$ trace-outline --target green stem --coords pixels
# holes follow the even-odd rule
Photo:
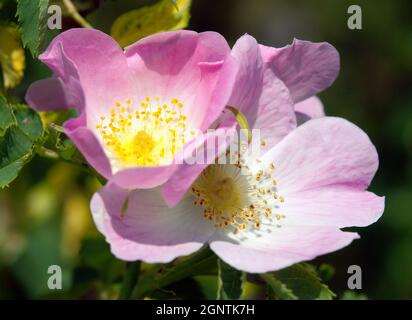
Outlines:
[[[183,258],[179,263],[164,266],[164,265],[157,266],[143,274],[140,278],[139,282],[134,289],[131,298],[134,299],[143,299],[146,295],[152,291],[169,285],[175,282],[200,273],[206,269],[213,269],[216,265],[216,259],[212,251],[208,247],[204,247],[196,253],[188,258]]]
[[[133,289],[138,281],[138,280],[140,272],[141,261],[136,261],[138,262],[126,263],[126,272],[123,283],[121,291],[119,297],[120,300],[125,300],[129,299],[133,290]]]
[[[95,169],[91,167],[86,163],[80,160],[74,160],[76,159],[69,160],[62,158],[58,152],[54,150],[49,149],[42,146],[42,147],[38,148],[37,150],[37,154],[42,157],[54,160],[61,160],[77,167],[95,176],[98,181],[103,185],[107,182],[105,178],[98,173]]]
[[[75,6],[72,2],[71,0],[63,0],[63,2],[66,8],[69,15],[80,25],[85,28],[93,28],[91,24],[80,15]]]

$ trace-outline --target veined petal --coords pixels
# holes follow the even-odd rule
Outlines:
[[[375,148],[367,135],[358,127],[344,119],[332,117],[325,117],[318,119],[314,119],[305,123],[292,132],[275,147],[265,154],[263,158],[263,162],[272,162],[277,166],[276,177],[284,195],[300,191],[311,190],[328,186],[340,186],[362,191],[368,187],[378,168],[378,156]]]
[[[184,30],[160,33],[143,39],[125,49],[126,57],[134,79],[142,79],[134,83],[134,91],[138,98],[149,96],[159,96],[166,99],[178,98],[185,106],[189,106],[188,112],[188,119],[194,127],[204,130],[218,117],[227,104],[235,78],[237,67],[230,54],[230,49],[225,39],[217,33],[213,32],[196,33],[196,32]]]
[[[77,118],[71,119],[65,122],[63,127],[66,134],[73,142],[84,156],[91,166],[97,170],[101,175],[108,179],[110,179],[112,175],[112,171],[109,160],[104,150],[99,141],[95,135],[91,130],[87,128],[86,123],[86,118],[84,112]]]
[[[246,117],[252,119],[256,118],[257,106],[263,87],[263,62],[257,41],[251,35],[245,35],[238,39],[232,49],[232,55],[240,66],[236,77],[236,81],[233,90],[229,103],[232,106],[244,113]]]
[[[109,107],[117,101],[126,99],[130,96],[129,85],[129,73],[126,59],[121,48],[111,37],[100,31],[94,29],[76,28],[63,32],[54,39],[46,51],[39,56],[39,59],[50,67],[56,75],[66,82],[69,77],[74,75],[68,73],[67,64],[69,60],[74,66],[78,74],[77,76],[84,94],[87,119],[87,123],[93,125],[96,119],[98,111]]]
[[[327,88],[334,82],[339,72],[340,66],[340,61],[338,52],[333,46],[325,42],[321,43],[316,43],[294,39],[293,44],[280,48],[274,48],[261,45],[261,51],[266,67],[270,69],[274,74],[282,80],[288,88],[295,103],[302,101],[315,95]]]
[[[267,69],[265,71],[261,51],[255,39],[248,35],[244,35],[237,41],[232,50],[232,54],[239,65],[239,69],[231,98],[229,104],[242,112],[246,117],[251,128],[260,130],[260,137],[263,141],[261,150],[263,152],[277,143],[291,131],[296,127],[296,119],[293,104],[288,89],[280,79],[271,71]],[[234,120],[229,116],[225,115],[225,123],[227,124]]]
[[[356,233],[347,232],[343,232],[335,228],[327,227],[303,227],[289,226],[276,229],[262,237],[257,237],[250,233],[243,238],[241,242],[219,236],[211,240],[210,245],[211,249],[224,261],[235,268],[241,270],[251,273],[262,273],[279,270],[299,262],[311,260],[320,255],[338,250],[348,245],[355,239],[359,237]]]
[[[203,218],[201,210],[193,206],[193,198],[189,195],[180,202],[175,208],[171,209],[164,202],[158,189],[133,191],[129,193],[113,184],[109,184],[96,193],[93,197],[91,204],[91,210],[98,229],[103,233],[110,244],[112,253],[120,259],[129,261],[142,260],[148,263],[167,263],[180,256],[188,255],[200,249],[214,231],[213,227]],[[125,200],[127,204],[125,210]]]
[[[53,110],[66,109],[70,108],[70,104],[67,100],[65,92],[64,84],[62,80],[58,78],[50,78],[41,80],[32,83],[27,92],[25,100],[31,107],[37,111],[49,111]]]
[[[329,187],[321,188],[288,194],[282,210],[286,217],[284,221],[285,225],[312,226],[334,226],[338,228],[358,226],[356,227],[362,227],[367,226],[377,221],[383,214],[385,202],[385,198],[377,196],[371,192],[354,190],[337,186],[331,186]]]
[[[290,97],[289,91],[285,86],[272,72],[265,70],[264,75],[264,82],[262,92],[258,102],[258,108],[255,115],[250,118],[252,128],[260,130],[260,136],[262,143],[261,149],[262,153],[274,146],[290,133],[297,126],[293,102]]]

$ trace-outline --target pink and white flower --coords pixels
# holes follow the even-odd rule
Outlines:
[[[340,118],[325,117],[308,121],[291,132],[280,142],[272,147],[260,158],[251,157],[243,160],[241,167],[234,165],[211,165],[204,171],[181,201],[173,208],[169,208],[162,198],[159,190],[138,190],[129,192],[114,185],[108,185],[95,194],[91,203],[91,209],[96,225],[110,244],[112,253],[121,260],[141,260],[151,263],[166,263],[179,256],[191,254],[206,244],[224,261],[238,269],[254,273],[260,273],[279,269],[301,261],[310,260],[320,255],[340,249],[359,237],[357,233],[340,231],[342,227],[366,226],[376,221],[383,213],[385,199],[366,191],[378,167],[378,157],[375,149],[366,134],[354,125]],[[121,211],[127,198],[127,211]],[[240,169],[246,170],[247,174],[241,174]]]
[[[28,90],[26,100],[32,108],[43,111],[73,108],[78,110],[79,116],[66,122],[63,129],[92,166],[107,179],[125,188],[151,188],[162,184],[182,168],[184,160],[175,161],[191,151],[200,142],[195,139],[206,139],[211,137],[198,137],[219,117],[230,98],[237,68],[226,40],[216,32],[197,33],[192,31],[179,31],[157,34],[141,40],[123,50],[111,37],[97,30],[72,29],[57,36],[46,51],[38,57],[55,73],[52,78],[36,82]],[[213,135],[224,135],[233,128],[220,127]],[[196,173],[185,172],[189,179]]]

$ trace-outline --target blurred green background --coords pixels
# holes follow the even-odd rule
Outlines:
[[[328,283],[338,297],[347,296],[347,268],[354,264],[362,267],[363,287],[358,293],[370,299],[412,299],[412,61],[412,2],[407,0],[354,1],[336,0],[227,0],[223,1],[193,0],[189,28],[198,31],[214,30],[223,34],[231,45],[244,33],[249,33],[263,44],[280,47],[289,43],[295,38],[313,41],[328,41],[337,48],[341,56],[341,72],[334,85],[320,95],[328,115],[339,116],[349,119],[367,132],[377,148],[380,156],[380,168],[370,189],[377,194],[386,196],[386,209],[382,218],[375,224],[367,228],[357,230],[362,237],[344,250],[318,258],[314,263],[318,265],[326,263],[334,267],[335,273]],[[107,245],[95,229],[88,211],[89,198],[100,185],[96,180],[73,166],[36,157],[8,188],[0,191],[0,299],[49,297],[50,293],[47,288],[47,266],[54,264],[62,265],[64,277],[62,298],[112,298],[116,293],[111,283],[122,275],[124,265],[110,256]],[[23,84],[12,92],[22,98],[30,82],[50,75],[48,70],[26,53],[27,65]],[[348,7],[353,4],[361,5],[363,30],[349,30],[347,26]],[[85,16],[105,1],[79,1]],[[207,293],[214,289],[212,282],[207,279],[197,279],[199,289]],[[64,28],[76,26],[75,22],[65,18]],[[252,297],[260,295],[250,287]]]

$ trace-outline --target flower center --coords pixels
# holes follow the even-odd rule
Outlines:
[[[199,177],[192,186],[191,191],[195,198],[194,205],[203,207],[203,214],[205,218],[214,223],[215,227],[236,233],[242,230],[251,229],[260,229],[262,225],[281,220],[285,217],[276,211],[284,201],[284,198],[278,194],[277,183],[272,176],[275,169],[274,165],[270,164],[268,170],[260,170],[256,173],[252,173],[248,166],[238,164],[231,164],[221,165],[217,164],[209,166]]]
[[[153,102],[149,96],[137,106],[133,105],[131,100],[127,100],[125,103],[117,102],[115,107],[112,108],[109,115],[104,115],[100,117],[101,122],[95,126],[98,131],[114,168],[130,167],[135,166],[152,166],[166,164],[170,163],[177,152],[181,151],[186,142],[195,136],[194,130],[188,130],[187,118],[182,112],[184,107],[182,102],[175,98],[168,103],[161,102],[160,98],[156,97]]]

